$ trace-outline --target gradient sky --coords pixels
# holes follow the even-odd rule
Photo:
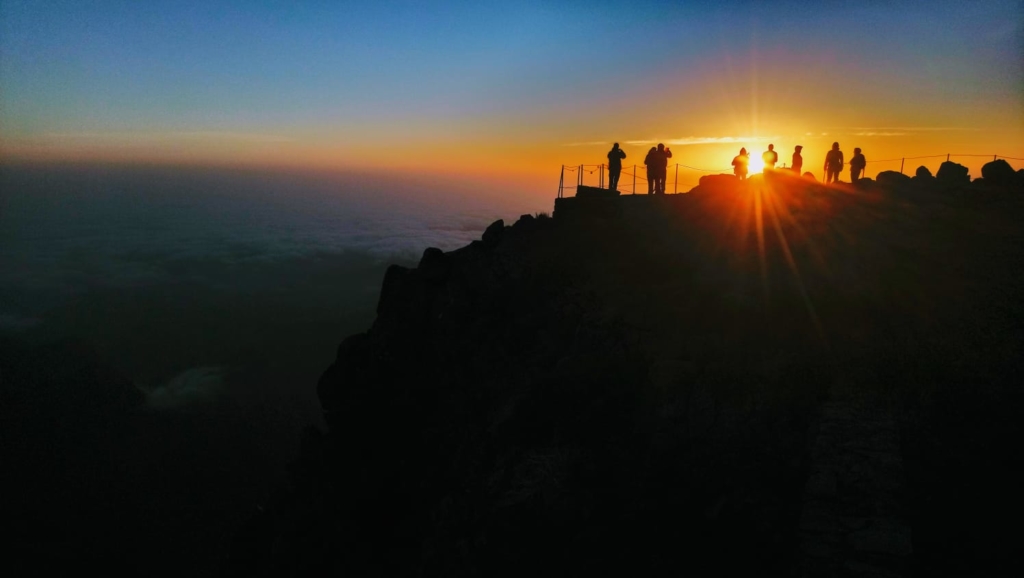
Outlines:
[[[343,2],[2,0],[0,10],[0,154],[7,159],[98,160],[426,171],[475,177],[498,175],[536,187],[553,187],[561,164],[600,163],[613,140],[622,143],[631,161],[639,163],[652,142],[672,145],[677,163],[715,169],[726,167],[741,145],[758,154],[771,141],[787,162],[795,144],[804,145],[805,168],[820,172],[823,154],[836,139],[849,156],[856,145],[872,160],[945,153],[997,154],[1024,158],[1024,1],[1002,1],[698,2]],[[984,159],[961,158],[976,177]],[[899,167],[897,163],[869,165],[868,174]]]

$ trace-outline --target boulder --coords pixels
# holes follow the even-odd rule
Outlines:
[[[803,173],[803,177],[816,182],[818,181],[813,173],[808,171]]]
[[[895,188],[907,185],[911,182],[911,178],[903,173],[896,171],[883,171],[877,175],[877,183],[882,186],[888,188]]]
[[[967,167],[951,161],[946,161],[941,164],[935,179],[941,184],[951,186],[969,185],[970,179]]]
[[[915,175],[918,178],[933,178],[933,174],[931,172],[927,167],[922,165],[917,168]]]
[[[727,174],[715,174],[711,175],[705,175],[700,177],[698,186],[705,190],[717,191],[726,190],[731,190],[735,188],[739,182],[736,176]]]
[[[1019,176],[1007,161],[1002,159],[998,159],[985,164],[982,168],[982,176],[986,182],[992,185],[1003,186],[1017,186],[1021,181]]]

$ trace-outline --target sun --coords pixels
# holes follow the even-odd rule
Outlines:
[[[751,154],[749,163],[748,168],[748,174],[762,173],[764,166],[763,160],[759,155]]]

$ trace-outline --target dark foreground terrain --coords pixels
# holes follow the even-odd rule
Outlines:
[[[479,241],[453,252],[427,249],[418,267],[388,269],[373,327],[345,339],[317,385],[329,430],[309,432],[290,472],[290,485],[237,535],[227,569],[241,575],[739,575],[1019,575],[1019,445],[1024,329],[1024,185],[1010,167],[997,167],[971,184],[951,167],[936,178],[882,173],[877,181],[831,187],[779,173],[740,183],[727,176],[709,177],[687,195],[558,200],[553,218],[524,216],[512,226],[492,225]]]

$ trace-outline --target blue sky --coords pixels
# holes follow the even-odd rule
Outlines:
[[[1020,144],[1022,124],[1024,1],[954,2],[748,2],[228,2],[4,1],[0,8],[0,96],[0,149],[12,156],[56,157],[93,152],[102,159],[132,156],[280,160],[282,164],[385,163],[387,147],[398,144],[426,151],[425,164],[461,156],[476,162],[487,157],[476,151],[500,141],[502,157],[540,166],[539,150],[551,157],[565,144],[622,140],[724,138],[751,134],[788,136],[848,127],[970,128],[997,132],[1001,150]],[[983,146],[969,138],[963,146]]]

